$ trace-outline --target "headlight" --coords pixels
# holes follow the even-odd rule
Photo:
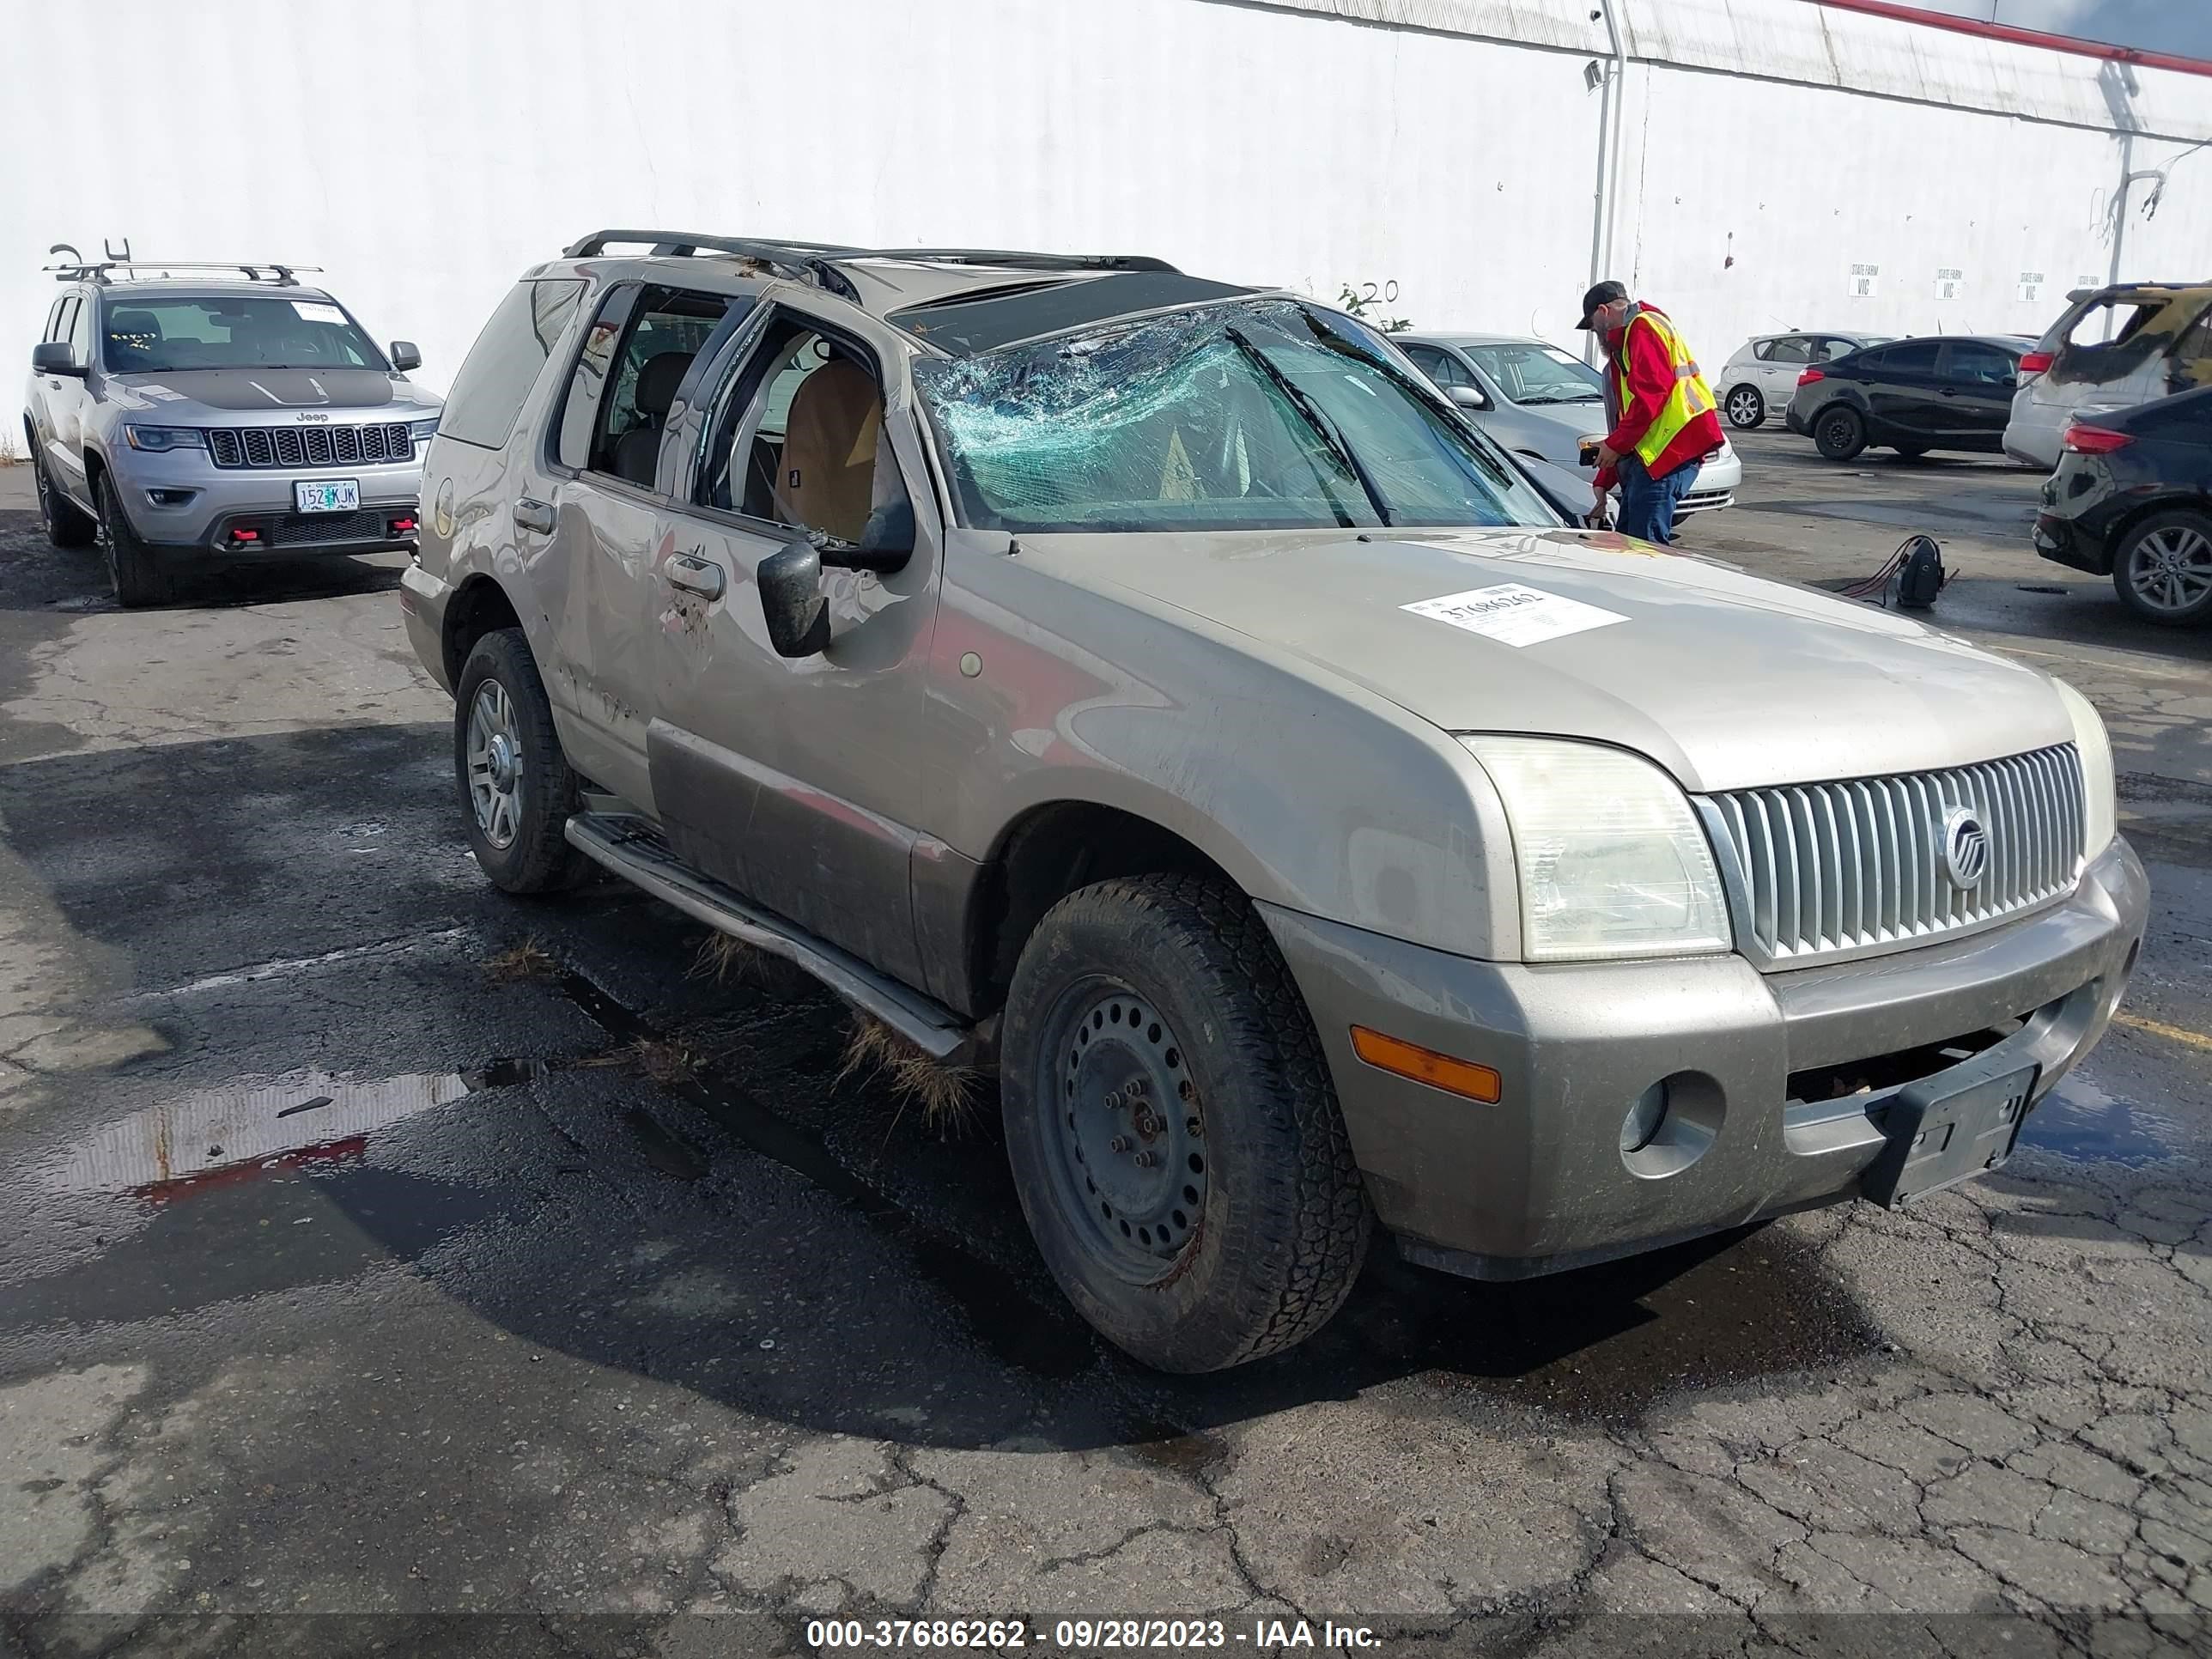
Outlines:
[[[410,437],[413,442],[418,444],[428,441],[434,436],[438,429],[439,417],[434,416],[410,422]]]
[[[1521,901],[1524,960],[1547,961],[1665,956],[1726,951],[1734,945],[1724,896],[1710,845],[1683,791],[1653,763],[1626,752],[1591,744],[1513,737],[1463,738],[1500,792],[1512,833]]]
[[[2074,728],[2074,741],[2081,761],[2084,793],[2084,860],[2094,860],[2110,844],[2118,831],[2114,763],[2108,735],[2100,715],[2083,696],[2062,680],[2054,680]]]
[[[205,441],[203,434],[197,428],[126,424],[125,430],[127,443],[133,448],[150,452],[161,452],[183,448],[204,448]]]

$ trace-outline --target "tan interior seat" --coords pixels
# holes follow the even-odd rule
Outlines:
[[[870,516],[875,463],[883,417],[882,398],[873,378],[858,365],[840,357],[823,365],[801,380],[789,407],[776,498],[780,516],[790,522],[851,541],[858,541]]]

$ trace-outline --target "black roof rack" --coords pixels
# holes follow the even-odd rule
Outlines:
[[[181,262],[146,259],[113,259],[110,260],[68,262],[43,268],[59,282],[88,281],[104,286],[112,281],[110,272],[126,272],[124,280],[143,280],[137,273],[157,273],[163,277],[177,272],[200,274],[211,272],[241,273],[250,282],[267,282],[278,286],[297,286],[296,272],[319,273],[321,267],[276,262]]]
[[[836,265],[863,259],[1040,270],[1085,270],[1180,274],[1172,264],[1146,255],[1066,255],[1006,250],[954,248],[860,248],[838,245],[706,235],[686,232],[617,228],[596,231],[565,248],[565,258],[595,258],[613,242],[647,245],[652,255],[688,257],[707,251],[751,260],[793,280],[809,281],[853,301],[860,297],[850,280]]]

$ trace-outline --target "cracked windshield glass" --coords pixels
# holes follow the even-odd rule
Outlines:
[[[1285,301],[1211,307],[975,357],[917,363],[915,379],[949,455],[964,522],[972,527],[1033,532],[1539,525],[1556,522],[1533,489],[1370,334],[1353,324]]]

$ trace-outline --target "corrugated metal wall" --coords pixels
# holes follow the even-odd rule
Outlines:
[[[512,276],[592,225],[635,222],[879,243],[953,242],[1147,251],[1200,271],[1334,295],[1341,282],[1393,280],[1416,323],[1568,336],[1590,257],[1601,103],[1584,71],[1607,48],[1589,0],[668,0],[646,15],[589,0],[388,0],[371,9],[240,0],[214,9],[143,0],[64,8],[0,0],[20,64],[9,107],[15,165],[0,178],[0,304],[21,362],[46,309],[46,245],[129,234],[138,253],[315,262],[374,330],[422,343],[428,382],[442,386]],[[2110,258],[2111,200],[2124,162],[2148,167],[2212,132],[2212,80],[1993,42],[1784,0],[1623,0],[1628,52],[1614,265],[1682,319],[1703,355],[1717,361],[1750,332],[1789,325],[2037,331],[2078,277],[2101,278]],[[2179,162],[2157,220],[2130,226],[2127,275],[2212,274],[2212,149]],[[1851,271],[1878,267],[1873,294],[1854,297]]]

